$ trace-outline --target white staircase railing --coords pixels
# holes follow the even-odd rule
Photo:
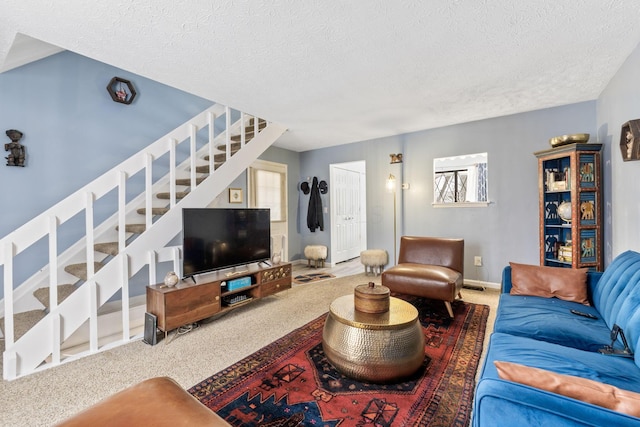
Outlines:
[[[285,127],[272,123],[259,130],[259,120],[241,113],[240,119],[232,123],[230,107],[214,105],[114,168],[0,240],[0,264],[3,268],[4,303],[0,308],[4,313],[4,332],[3,375],[5,379],[11,379],[131,341],[130,324],[129,278],[149,264],[149,282],[155,283],[157,255],[181,230],[181,207],[205,207],[285,131]],[[16,310],[44,281],[49,290],[49,313],[17,340],[14,331]],[[121,290],[122,338],[100,346],[99,309]],[[47,242],[48,265],[36,267],[33,275],[18,287],[14,280],[14,260],[20,254],[43,241]],[[63,265],[84,254],[88,279],[62,302],[58,302],[57,288],[64,273]],[[58,230],[66,221],[84,215],[85,236],[81,242],[59,253]],[[63,342],[82,326],[89,324],[89,350],[64,358],[61,351]],[[95,259],[94,243],[105,238],[110,232],[118,243],[118,253],[96,272],[94,267]],[[116,192],[117,207],[114,213],[96,227],[94,223],[96,201]],[[127,222],[140,207],[144,207],[144,232],[134,239],[128,239]],[[199,182],[196,171],[204,154],[208,154],[209,176]],[[189,195],[178,197],[176,178],[188,178]],[[225,161],[216,169],[215,155],[223,153],[215,148],[219,141],[225,145]],[[168,204],[169,211],[160,216],[154,216],[151,209],[160,203]],[[231,134],[235,131],[240,135],[240,150],[232,154]],[[154,196],[162,189],[169,189],[168,201],[158,201]],[[248,145],[244,128],[253,120],[253,137]],[[144,184],[138,195],[130,195],[137,186],[136,177],[143,176]],[[221,123],[224,115],[224,129],[217,137],[215,126]],[[178,249],[171,249],[171,257],[177,265]],[[161,177],[154,182],[154,173],[159,169]]]

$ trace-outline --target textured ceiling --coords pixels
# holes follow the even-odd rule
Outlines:
[[[0,0],[0,66],[15,63],[16,45],[23,35],[112,65],[186,91],[283,124],[290,129],[275,145],[301,151],[595,99],[640,40],[640,2],[636,0],[401,0],[300,1],[113,0],[108,2],[80,0]]]

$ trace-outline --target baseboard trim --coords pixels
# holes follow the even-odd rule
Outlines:
[[[286,261],[290,263],[293,265],[307,265],[308,262],[306,258],[304,259],[299,259],[288,261]],[[325,261],[325,268],[332,268],[336,266],[332,263]]]

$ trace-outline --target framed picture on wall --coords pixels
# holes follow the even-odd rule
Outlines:
[[[243,196],[242,189],[240,188],[229,188],[229,203],[242,203],[243,201]]]

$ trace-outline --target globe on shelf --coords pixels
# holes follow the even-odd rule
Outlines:
[[[559,205],[557,211],[559,216],[563,221],[567,222],[571,222],[572,216],[572,207],[570,202],[565,201]]]

